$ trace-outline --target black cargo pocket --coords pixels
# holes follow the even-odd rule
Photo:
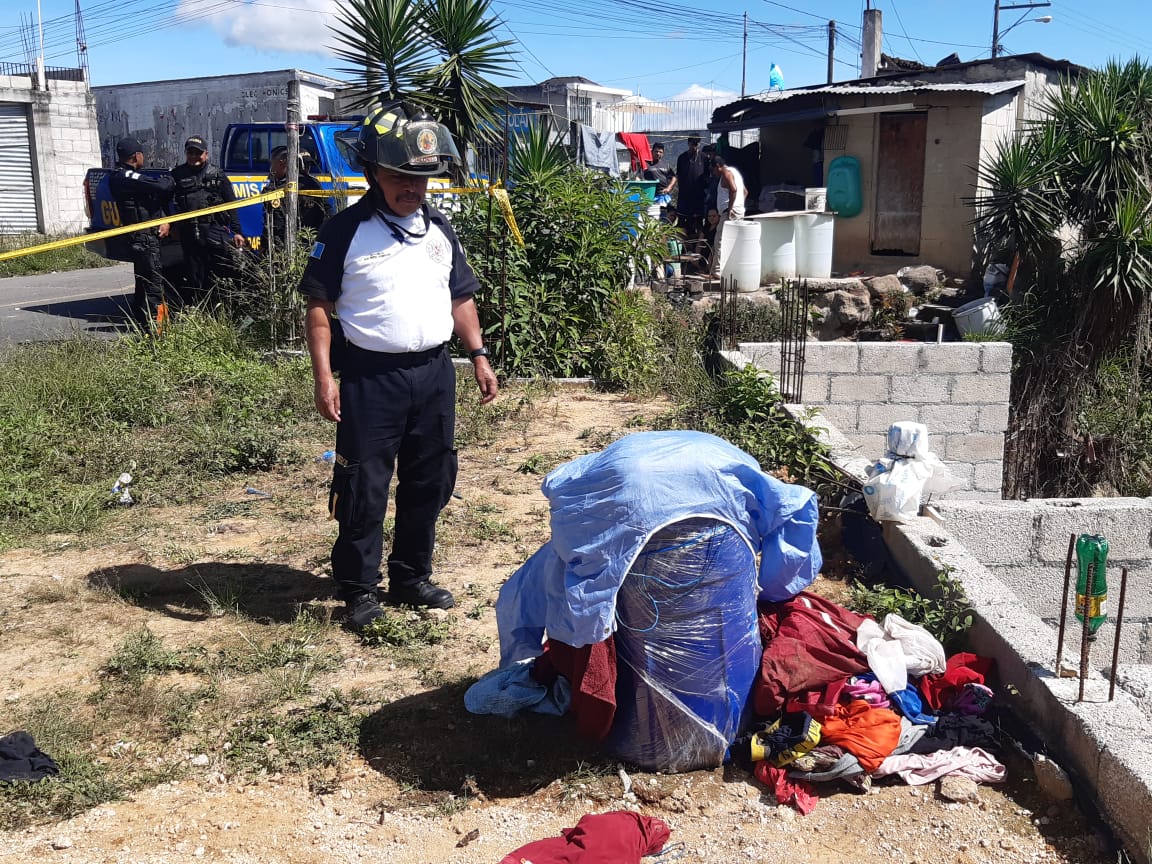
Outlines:
[[[357,484],[359,464],[344,465],[337,463],[334,467],[333,478],[330,490],[328,510],[330,517],[345,527],[354,527],[359,509],[358,505]]]

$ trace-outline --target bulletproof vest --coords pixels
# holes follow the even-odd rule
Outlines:
[[[218,169],[210,166],[199,171],[187,173],[175,169],[173,175],[175,179],[175,196],[180,211],[188,212],[205,208],[221,203],[225,200],[221,191],[222,184],[228,182]]]
[[[131,183],[119,183],[119,192],[116,197],[122,224],[129,225],[149,220],[159,215],[163,204],[163,199],[161,195],[156,193],[151,193],[143,189],[133,187]],[[115,170],[122,177],[130,170],[118,165]]]

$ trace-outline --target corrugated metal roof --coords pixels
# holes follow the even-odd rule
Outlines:
[[[765,93],[750,97],[768,104],[774,104],[797,96],[826,94],[837,95],[854,95],[861,94],[896,95],[915,92],[973,92],[988,95],[994,95],[1022,88],[1026,82],[1022,80],[982,82],[930,83],[904,82],[878,85],[838,84]]]

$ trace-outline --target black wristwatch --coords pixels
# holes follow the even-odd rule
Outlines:
[[[468,352],[469,359],[473,361],[480,357],[490,357],[490,350],[486,347],[481,347]]]

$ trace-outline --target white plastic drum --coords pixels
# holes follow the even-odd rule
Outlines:
[[[721,274],[722,279],[735,278],[737,291],[746,293],[758,290],[760,286],[761,256],[761,225],[759,221],[743,220],[734,220],[724,223],[722,245],[731,249],[730,253],[726,255]]]
[[[796,227],[796,255],[798,276],[812,278],[830,278],[832,266],[834,216],[830,214],[802,213],[794,216]]]
[[[761,261],[760,272],[761,284],[796,277],[796,230],[793,212],[774,212],[748,217],[761,225]]]

